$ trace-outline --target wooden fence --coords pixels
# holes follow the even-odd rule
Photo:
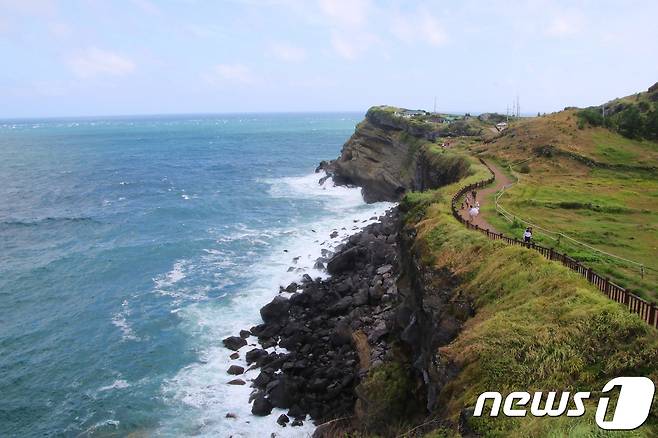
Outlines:
[[[523,246],[537,251],[549,260],[557,261],[572,270],[577,272],[613,300],[627,307],[629,311],[637,314],[646,322],[653,327],[658,328],[658,306],[630,292],[577,261],[566,254],[560,253],[551,248],[541,246],[534,243],[526,243],[516,238],[512,238],[480,227],[463,218],[459,213],[460,198],[471,191],[487,186],[495,180],[494,173],[484,160],[479,159],[487,168],[491,174],[490,178],[463,187],[452,197],[451,206],[453,216],[468,228],[476,230],[484,234],[491,240],[500,240],[511,245]]]

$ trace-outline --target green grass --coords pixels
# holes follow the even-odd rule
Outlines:
[[[640,319],[603,295],[575,273],[557,263],[547,261],[537,252],[492,241],[479,233],[466,229],[451,216],[448,203],[451,196],[459,187],[487,176],[486,169],[474,162],[474,174],[459,183],[437,190],[433,195],[409,195],[402,207],[412,212],[419,202],[424,206],[406,217],[407,224],[417,228],[416,248],[426,262],[445,272],[450,272],[460,285],[457,292],[474,303],[477,315],[467,321],[460,335],[449,345],[437,351],[439,362],[456,364],[461,371],[442,390],[439,396],[443,414],[456,425],[463,408],[473,406],[480,392],[495,390],[505,393],[516,390],[541,390],[598,391],[612,377],[643,374],[658,382],[658,333]],[[596,436],[603,435],[593,421],[593,407],[589,406],[588,415],[577,418],[522,418],[512,419],[484,417],[470,420],[469,425],[482,436],[556,436]],[[658,432],[657,402],[654,401],[651,417],[643,427],[624,436],[656,436]]]
[[[604,170],[590,170],[586,174],[554,177],[548,172],[534,176],[524,176],[518,184],[509,189],[499,202],[505,209],[543,228],[563,233],[598,249],[645,265],[644,278],[639,266],[597,252],[563,239],[558,242],[535,228],[535,242],[564,252],[591,267],[597,272],[609,276],[615,282],[650,300],[658,299],[658,216],[657,201],[658,179],[645,173]],[[495,212],[492,199],[483,210],[488,221],[498,230],[512,236],[521,237],[526,224],[509,222]]]
[[[394,424],[401,422],[406,418],[417,413],[418,407],[415,399],[410,371],[403,365],[398,362],[387,362],[370,372],[366,379],[356,388],[362,402],[366,405],[364,411],[367,415],[361,417],[361,425],[370,432],[384,431]]]
[[[655,155],[658,150],[658,145],[654,142],[629,139],[609,131],[601,128],[592,131],[591,137],[596,147],[594,154],[597,160],[613,164],[617,164],[633,166],[641,164],[648,156],[653,164],[657,164]]]

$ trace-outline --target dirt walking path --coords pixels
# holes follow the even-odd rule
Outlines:
[[[501,169],[490,161],[486,161],[486,163],[494,173],[495,177],[495,181],[492,185],[481,190],[476,193],[476,199],[480,204],[480,213],[473,219],[472,223],[482,228],[497,232],[486,219],[483,210],[489,203],[493,203],[494,201],[493,195],[505,186],[513,182]],[[471,222],[471,219],[465,202],[464,207],[459,210],[459,213],[461,217]]]

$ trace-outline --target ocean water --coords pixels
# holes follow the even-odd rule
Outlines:
[[[279,287],[306,274],[325,275],[313,269],[314,260],[339,242],[328,237],[334,229],[344,238],[387,210],[389,203],[364,205],[359,190],[334,186],[330,180],[320,187],[313,171],[319,160],[335,158],[362,114],[239,115],[0,121],[0,436],[247,436],[307,436],[314,428],[309,420],[300,428],[281,428],[274,423],[279,413],[263,418],[251,417],[248,399],[252,387],[227,385],[230,352],[222,347],[221,339],[260,322],[258,309],[276,295]]]

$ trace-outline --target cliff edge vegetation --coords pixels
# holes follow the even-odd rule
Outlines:
[[[403,109],[385,106],[370,108],[364,120],[356,126],[355,132],[343,147],[340,157],[328,163],[324,162],[319,166],[333,176],[335,183],[360,186],[367,202],[399,200],[407,191],[421,191],[442,186],[461,179],[470,173],[468,161],[459,153],[451,153],[440,146],[451,138],[459,136],[477,138],[484,132],[483,124],[477,119],[469,117],[455,117],[448,122],[447,116],[424,114],[406,117]]]

